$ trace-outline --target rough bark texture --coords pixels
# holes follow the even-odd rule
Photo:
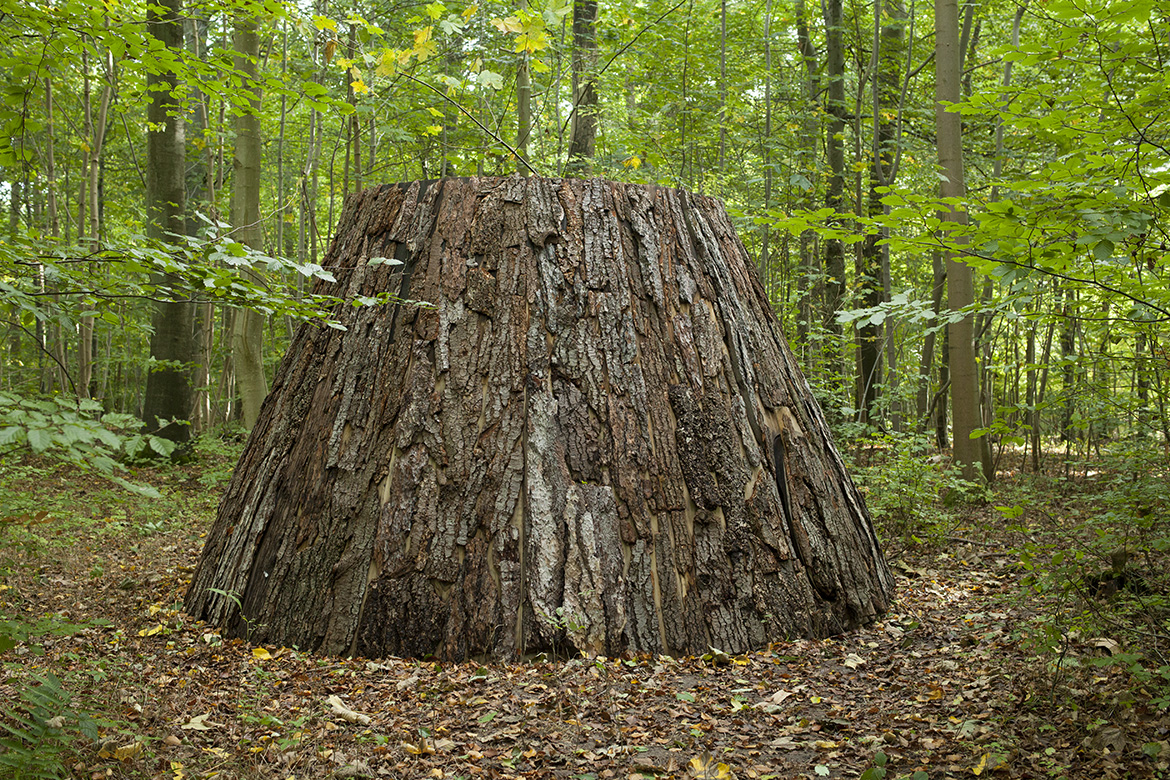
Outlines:
[[[887,607],[892,583],[863,503],[833,447],[824,418],[786,345],[752,265],[719,201],[678,191],[609,182],[512,178],[447,180],[371,188],[348,199],[327,263],[338,279],[334,291],[350,297],[388,291],[433,305],[339,309],[347,331],[302,325],[288,352],[223,501],[186,600],[189,613],[260,641],[364,656],[513,657],[547,649],[598,653],[740,651],[787,637],[829,635],[871,620]],[[396,258],[402,265],[367,264],[374,257]]]

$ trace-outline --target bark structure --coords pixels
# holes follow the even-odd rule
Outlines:
[[[390,291],[431,306],[348,307],[338,313],[347,331],[302,325],[288,352],[223,501],[186,600],[189,613],[260,641],[363,656],[514,657],[541,651],[696,653],[715,647],[733,653],[791,637],[829,635],[871,620],[887,608],[892,583],[863,503],[834,448],[824,419],[786,344],[752,265],[719,201],[674,190],[604,182],[511,177],[386,185],[349,197],[327,263],[338,279],[334,291],[352,297]]]

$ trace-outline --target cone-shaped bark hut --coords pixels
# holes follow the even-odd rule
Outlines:
[[[347,307],[336,312],[347,331],[304,325],[297,331],[226,493],[186,599],[189,613],[261,642],[366,656],[511,657],[544,650],[688,654],[716,647],[734,653],[790,637],[828,635],[868,622],[885,610],[893,585],[864,504],[832,443],[826,422],[780,331],[761,285],[720,201],[675,190],[610,182],[513,177],[458,179],[383,186],[349,197],[325,265],[338,278],[333,292],[352,298],[387,291],[431,306]]]

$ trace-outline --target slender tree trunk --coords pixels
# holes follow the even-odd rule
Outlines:
[[[811,208],[816,174],[816,134],[819,85],[819,67],[810,34],[805,0],[796,0],[795,9],[798,53],[803,64],[802,93],[803,101],[798,146],[797,169],[801,191],[797,203],[803,208]],[[808,350],[810,344],[810,333],[817,308],[814,304],[814,277],[817,273],[819,253],[816,248],[815,233],[810,229],[801,232],[799,239],[799,265],[797,277],[797,341],[800,348]]]
[[[47,193],[47,214],[50,235],[55,239],[60,237],[60,223],[57,200],[57,177],[55,155],[55,110],[51,77],[47,75],[44,79],[46,123],[46,159],[45,174]],[[59,377],[62,392],[67,387],[65,377],[59,375],[64,371],[64,359],[59,359],[61,330],[56,320],[52,320],[48,328],[38,318],[37,332],[41,350],[39,362],[44,366],[40,372],[39,387],[43,395],[52,392],[55,377]],[[38,263],[37,272],[42,292],[50,295],[54,304],[60,302],[55,282],[49,283],[45,278],[44,266]],[[50,356],[50,360],[42,360],[45,354]]]
[[[109,108],[113,93],[114,64],[112,52],[106,51],[104,61],[105,80],[96,119],[87,113],[86,120],[89,149],[88,173],[86,195],[89,226],[87,241],[89,251],[95,253],[101,249],[100,177],[102,165],[102,158]],[[95,317],[89,314],[81,316],[79,325],[77,390],[81,398],[91,398],[93,377],[94,355],[94,335]]]
[[[719,124],[719,147],[718,168],[721,175],[726,173],[727,137],[727,108],[728,96],[726,59],[727,49],[727,0],[720,0],[720,76],[719,85],[720,101]]]
[[[826,109],[829,116],[826,143],[829,176],[825,205],[834,212],[829,224],[837,228],[844,227],[845,193],[844,138],[847,107],[845,101],[845,61],[842,0],[825,0],[827,95]],[[825,354],[830,380],[836,385],[843,376],[841,326],[836,317],[845,299],[845,248],[841,238],[830,238],[825,241],[825,298],[823,302],[822,323],[827,336]]]
[[[575,0],[573,20],[572,88],[573,96],[573,109],[567,170],[575,175],[589,171],[595,152],[595,140],[598,117],[598,99],[595,70],[597,55],[596,27],[598,11],[598,0]]]
[[[1034,473],[1040,473],[1042,460],[1042,419],[1039,411],[1045,405],[1051,355],[1051,350],[1055,328],[1055,321],[1050,319],[1046,334],[1044,348],[1039,362],[1042,367],[1035,403],[1034,424],[1032,431],[1032,446],[1033,468]]]
[[[161,298],[153,304],[150,350],[152,365],[147,376],[144,399],[143,418],[148,430],[177,443],[189,441],[192,406],[191,366],[196,357],[193,321],[193,305],[178,286],[178,278],[172,275],[157,275],[151,279]],[[146,187],[148,237],[158,244],[175,244],[186,231],[185,131],[183,109],[176,96],[178,80],[174,70],[148,71],[146,80],[148,97],[147,120],[151,130],[147,136]],[[147,34],[153,37],[177,59],[182,55],[184,23],[181,0],[160,0],[147,6]]]
[[[763,208],[765,213],[770,210],[772,193],[773,175],[771,159],[772,137],[772,63],[771,40],[772,0],[766,0],[763,40],[765,68],[764,79],[764,132],[761,147],[764,177],[763,188]],[[770,227],[766,219],[761,226],[761,248],[759,256],[760,273],[764,280],[768,278],[771,263],[770,252]],[[775,298],[774,291],[766,287],[771,300]]]
[[[205,224],[196,215],[202,212],[212,219],[219,218],[215,206],[215,144],[210,122],[208,96],[195,84],[188,85],[192,108],[190,126],[196,128],[202,141],[188,156],[187,185],[187,209],[186,232],[188,236],[196,236]],[[192,394],[191,430],[193,434],[205,430],[213,424],[210,400],[210,368],[213,357],[214,333],[214,307],[210,301],[195,304],[193,318],[193,340],[196,350],[191,376]],[[206,50],[210,24],[205,11],[191,9],[188,51],[199,61]]]
[[[1077,359],[1076,346],[1076,318],[1077,309],[1074,290],[1062,290],[1058,286],[1058,292],[1063,292],[1058,298],[1058,302],[1062,304],[1060,336],[1062,395],[1061,441],[1067,445],[1078,436],[1074,426],[1075,397],[1078,391],[1076,364]]]
[[[935,0],[936,54],[936,121],[939,161],[943,177],[940,183],[940,195],[944,198],[964,198],[965,192],[962,146],[961,115],[949,109],[949,105],[960,101],[961,93],[958,0]],[[983,462],[981,442],[971,437],[981,424],[979,404],[979,380],[975,350],[973,316],[968,312],[948,325],[954,452],[955,461],[961,466],[964,478],[970,481],[991,480],[991,462]],[[944,239],[947,243],[948,306],[953,316],[974,304],[973,270],[952,247],[963,243],[961,237],[946,234],[947,223],[961,228],[966,225],[966,211],[949,208],[940,215],[944,223]]]
[[[254,250],[263,250],[263,233],[260,210],[261,147],[259,114],[261,97],[261,88],[256,76],[256,63],[259,53],[258,21],[250,12],[258,12],[260,8],[247,8],[236,21],[233,36],[235,68],[240,78],[239,93],[247,96],[249,107],[235,119],[236,138],[233,164],[232,223],[237,239]],[[258,417],[260,407],[267,393],[262,351],[263,341],[263,316],[252,309],[242,309],[236,314],[232,343],[232,352],[244,426],[250,430]],[[257,271],[249,270],[247,274],[254,282],[260,280]]]
[[[517,101],[517,126],[515,147],[520,159],[516,160],[516,172],[522,175],[528,175],[528,170],[524,162],[528,157],[528,143],[532,125],[531,112],[531,77],[529,65],[529,54],[526,50],[519,54],[517,65],[516,85]],[[522,12],[527,10],[528,6],[527,0],[519,0],[518,6]]]
[[[882,188],[892,184],[897,145],[895,117],[899,101],[899,73],[903,35],[902,16],[891,2],[885,9],[886,24],[882,23],[883,13],[881,0],[874,0],[873,42],[874,48],[871,64],[872,87],[873,143],[870,156],[868,207],[870,218],[879,219],[889,210],[882,202]],[[858,406],[866,423],[875,424],[878,416],[876,405],[878,394],[877,384],[881,379],[883,333],[889,324],[871,322],[859,329],[859,393]],[[884,228],[880,233],[869,233],[861,246],[861,264],[859,276],[863,307],[875,307],[888,298],[889,274],[887,249],[882,241],[889,236]]]

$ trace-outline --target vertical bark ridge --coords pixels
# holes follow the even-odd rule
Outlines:
[[[189,612],[260,641],[369,656],[512,657],[542,651],[693,653],[715,646],[733,653],[783,638],[837,633],[877,617],[888,605],[892,584],[864,505],[830,440],[827,424],[785,342],[752,264],[719,201],[674,190],[591,180],[457,178],[368,189],[348,198],[326,264],[338,279],[332,290],[351,297],[389,290],[428,305],[339,308],[346,332],[306,325],[298,330],[226,494],[188,595]],[[367,264],[372,257],[394,257],[402,264]]]

